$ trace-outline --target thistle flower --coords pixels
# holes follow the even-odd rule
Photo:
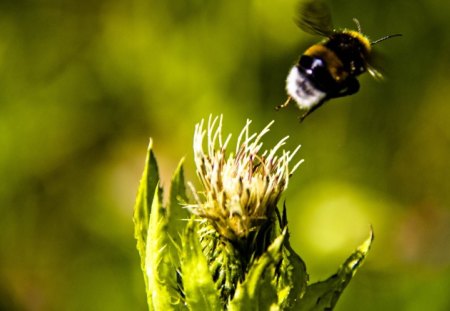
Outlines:
[[[231,152],[227,151],[231,135],[222,140],[222,117],[210,117],[205,128],[204,120],[196,125],[194,136],[194,157],[201,188],[198,192],[190,183],[195,202],[189,204],[186,195],[182,160],[173,177],[168,202],[163,202],[156,159],[152,151],[152,141],[149,147],[148,154],[136,201],[134,217],[136,237],[150,310],[332,310],[343,291],[363,261],[371,245],[373,234],[346,260],[334,275],[324,281],[309,284],[305,264],[290,246],[287,225],[286,206],[281,214],[277,206],[290,178],[302,161],[298,161],[291,166],[299,147],[291,151],[282,150],[288,137],[284,138],[272,148],[263,150],[262,138],[269,130],[273,122],[269,123],[260,133],[250,134],[250,119],[246,124],[238,137],[236,147]]]
[[[250,120],[247,121],[238,138],[235,149],[227,155],[227,148],[231,138],[231,133],[223,141],[222,132],[222,117],[210,117],[205,130],[205,121],[203,120],[195,126],[193,147],[197,174],[203,189],[197,192],[191,182],[190,184],[196,203],[187,206],[200,224],[199,235],[203,251],[207,259],[217,289],[224,302],[233,297],[238,283],[242,281],[250,263],[264,253],[273,241],[273,230],[278,202],[283,192],[287,188],[290,177],[303,160],[299,160],[290,170],[289,165],[300,147],[291,152],[280,149],[285,145],[288,136],[284,138],[271,149],[263,150],[262,138],[268,133],[273,122],[271,122],[259,133],[250,134]]]
[[[287,188],[290,177],[303,160],[298,161],[291,170],[288,166],[301,146],[299,146],[292,152],[283,150],[279,155],[280,148],[284,145],[288,137],[284,138],[271,149],[262,151],[262,138],[269,130],[273,120],[259,133],[250,134],[250,120],[247,121],[237,140],[235,151],[227,156],[227,147],[231,137],[230,133],[224,141],[222,137],[222,117],[210,118],[206,129],[204,129],[204,119],[196,125],[194,136],[194,155],[197,173],[204,190],[197,192],[191,184],[197,203],[189,206],[191,212],[196,215],[208,219],[217,231],[223,236],[231,240],[245,239],[273,216],[279,200],[283,192]],[[205,138],[207,146],[205,152],[204,145]]]

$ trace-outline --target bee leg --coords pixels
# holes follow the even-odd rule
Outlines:
[[[346,88],[345,88],[341,91],[336,93],[328,94],[325,98],[305,112],[302,116],[299,117],[299,121],[301,122],[310,114],[315,110],[317,109],[327,101],[331,99],[343,97],[351,95],[355,93],[359,90],[360,86],[358,81],[356,78],[352,78],[348,80]]]
[[[275,111],[276,109],[277,111],[281,109],[287,107],[291,100],[291,96],[288,96],[287,100],[282,104],[279,105],[275,107]]]
[[[355,78],[348,80],[347,87],[342,91],[338,93],[331,96],[329,97],[332,98],[338,98],[348,96],[354,94],[359,91],[360,85],[357,79]]]
[[[310,114],[324,104],[329,98],[327,96],[326,98],[322,100],[318,103],[305,112],[303,115],[299,116],[299,122],[303,122],[304,119]]]

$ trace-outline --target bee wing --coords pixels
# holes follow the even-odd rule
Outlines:
[[[385,72],[384,68],[386,68],[386,64],[387,60],[384,54],[380,51],[376,50],[372,50],[370,54],[369,59],[367,59],[367,71],[374,79],[379,81],[384,80]]]
[[[392,66],[385,66],[386,64],[392,62],[387,58],[386,58],[385,54],[381,51],[377,49],[372,49],[370,55],[368,60],[367,58],[367,70],[371,76],[378,80],[382,80],[385,74],[384,68],[390,67]],[[402,36],[399,34],[395,34],[393,35],[389,35],[374,41],[371,44],[372,46],[380,42],[390,38],[395,37]]]
[[[372,76],[375,80],[380,81],[384,80],[384,76],[380,71],[369,64],[367,68],[368,73]]]
[[[308,0],[303,2],[299,7],[298,17],[296,21],[297,26],[304,31],[311,34],[315,35],[328,36],[333,33],[333,26],[330,9],[325,3],[319,0]]]

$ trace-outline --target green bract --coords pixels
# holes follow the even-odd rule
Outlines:
[[[249,121],[239,137],[235,153],[226,154],[227,139],[223,142],[221,136],[221,118],[209,119],[207,130],[203,130],[203,121],[197,125],[194,144],[197,173],[204,189],[197,191],[193,188],[195,203],[188,202],[185,185],[182,162],[173,175],[168,203],[163,201],[156,160],[150,142],[147,158],[136,201],[134,217],[137,246],[140,256],[150,310],[331,310],[367,254],[373,239],[372,231],[367,240],[345,261],[336,274],[324,281],[309,285],[305,264],[290,246],[285,206],[280,214],[278,205],[281,194],[287,187],[289,178],[300,162],[290,169],[289,164],[298,149],[276,155],[287,137],[270,150],[262,151],[261,137],[269,130],[270,124],[259,134],[249,135]],[[207,137],[207,152],[203,152],[203,140]]]

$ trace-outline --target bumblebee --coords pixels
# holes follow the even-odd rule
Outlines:
[[[283,104],[276,107],[277,110],[287,106],[291,100],[295,101],[299,109],[305,112],[299,117],[301,121],[328,100],[354,94],[359,90],[358,76],[366,71],[376,79],[381,79],[383,75],[371,65],[372,46],[380,42],[393,37],[402,36],[398,34],[388,35],[372,42],[362,33],[359,21],[354,19],[358,30],[334,30],[329,9],[323,2],[316,0],[305,2],[300,8],[300,12],[297,24],[300,29],[311,34],[326,37],[323,41],[308,48],[300,58],[297,64],[291,68],[286,81],[287,101]]]

